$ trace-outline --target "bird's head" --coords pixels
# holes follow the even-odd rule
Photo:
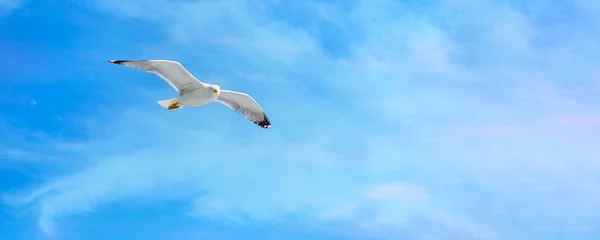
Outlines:
[[[220,86],[216,85],[211,85],[210,87],[209,85],[209,90],[213,93],[219,93],[220,90]]]

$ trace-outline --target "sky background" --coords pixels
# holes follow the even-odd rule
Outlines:
[[[600,1],[592,0],[485,1],[481,0],[334,0],[330,1],[178,0],[0,0],[0,190],[1,196],[0,239],[424,239],[473,240],[600,239],[600,69]],[[107,59],[169,59],[179,61],[196,77],[227,89],[249,93],[262,105],[274,127],[264,130],[219,103],[167,112],[155,101],[177,96],[171,87],[154,74],[107,63]]]

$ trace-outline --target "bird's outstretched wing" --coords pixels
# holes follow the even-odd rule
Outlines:
[[[220,103],[241,114],[245,118],[252,121],[259,126],[263,128],[270,128],[272,124],[261,107],[252,97],[247,94],[238,92],[225,90],[221,90],[218,97],[215,101]]]
[[[115,64],[132,67],[152,73],[153,73],[159,76],[164,80],[180,94],[186,91],[200,87],[204,87],[204,84],[197,79],[180,64],[179,62],[167,60],[108,60],[108,62]]]

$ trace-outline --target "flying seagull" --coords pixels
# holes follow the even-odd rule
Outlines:
[[[111,63],[135,68],[156,74],[168,83],[180,95],[177,97],[158,101],[159,105],[169,110],[176,110],[185,107],[192,107],[205,105],[214,101],[222,104],[237,112],[247,119],[253,122],[263,128],[271,128],[271,123],[262,108],[252,97],[245,93],[226,90],[220,90],[220,86],[201,82],[183,67],[179,62],[167,60],[107,60]]]

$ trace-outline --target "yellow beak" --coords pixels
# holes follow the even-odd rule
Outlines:
[[[219,91],[218,89],[215,89],[211,92],[216,93],[220,92]]]

